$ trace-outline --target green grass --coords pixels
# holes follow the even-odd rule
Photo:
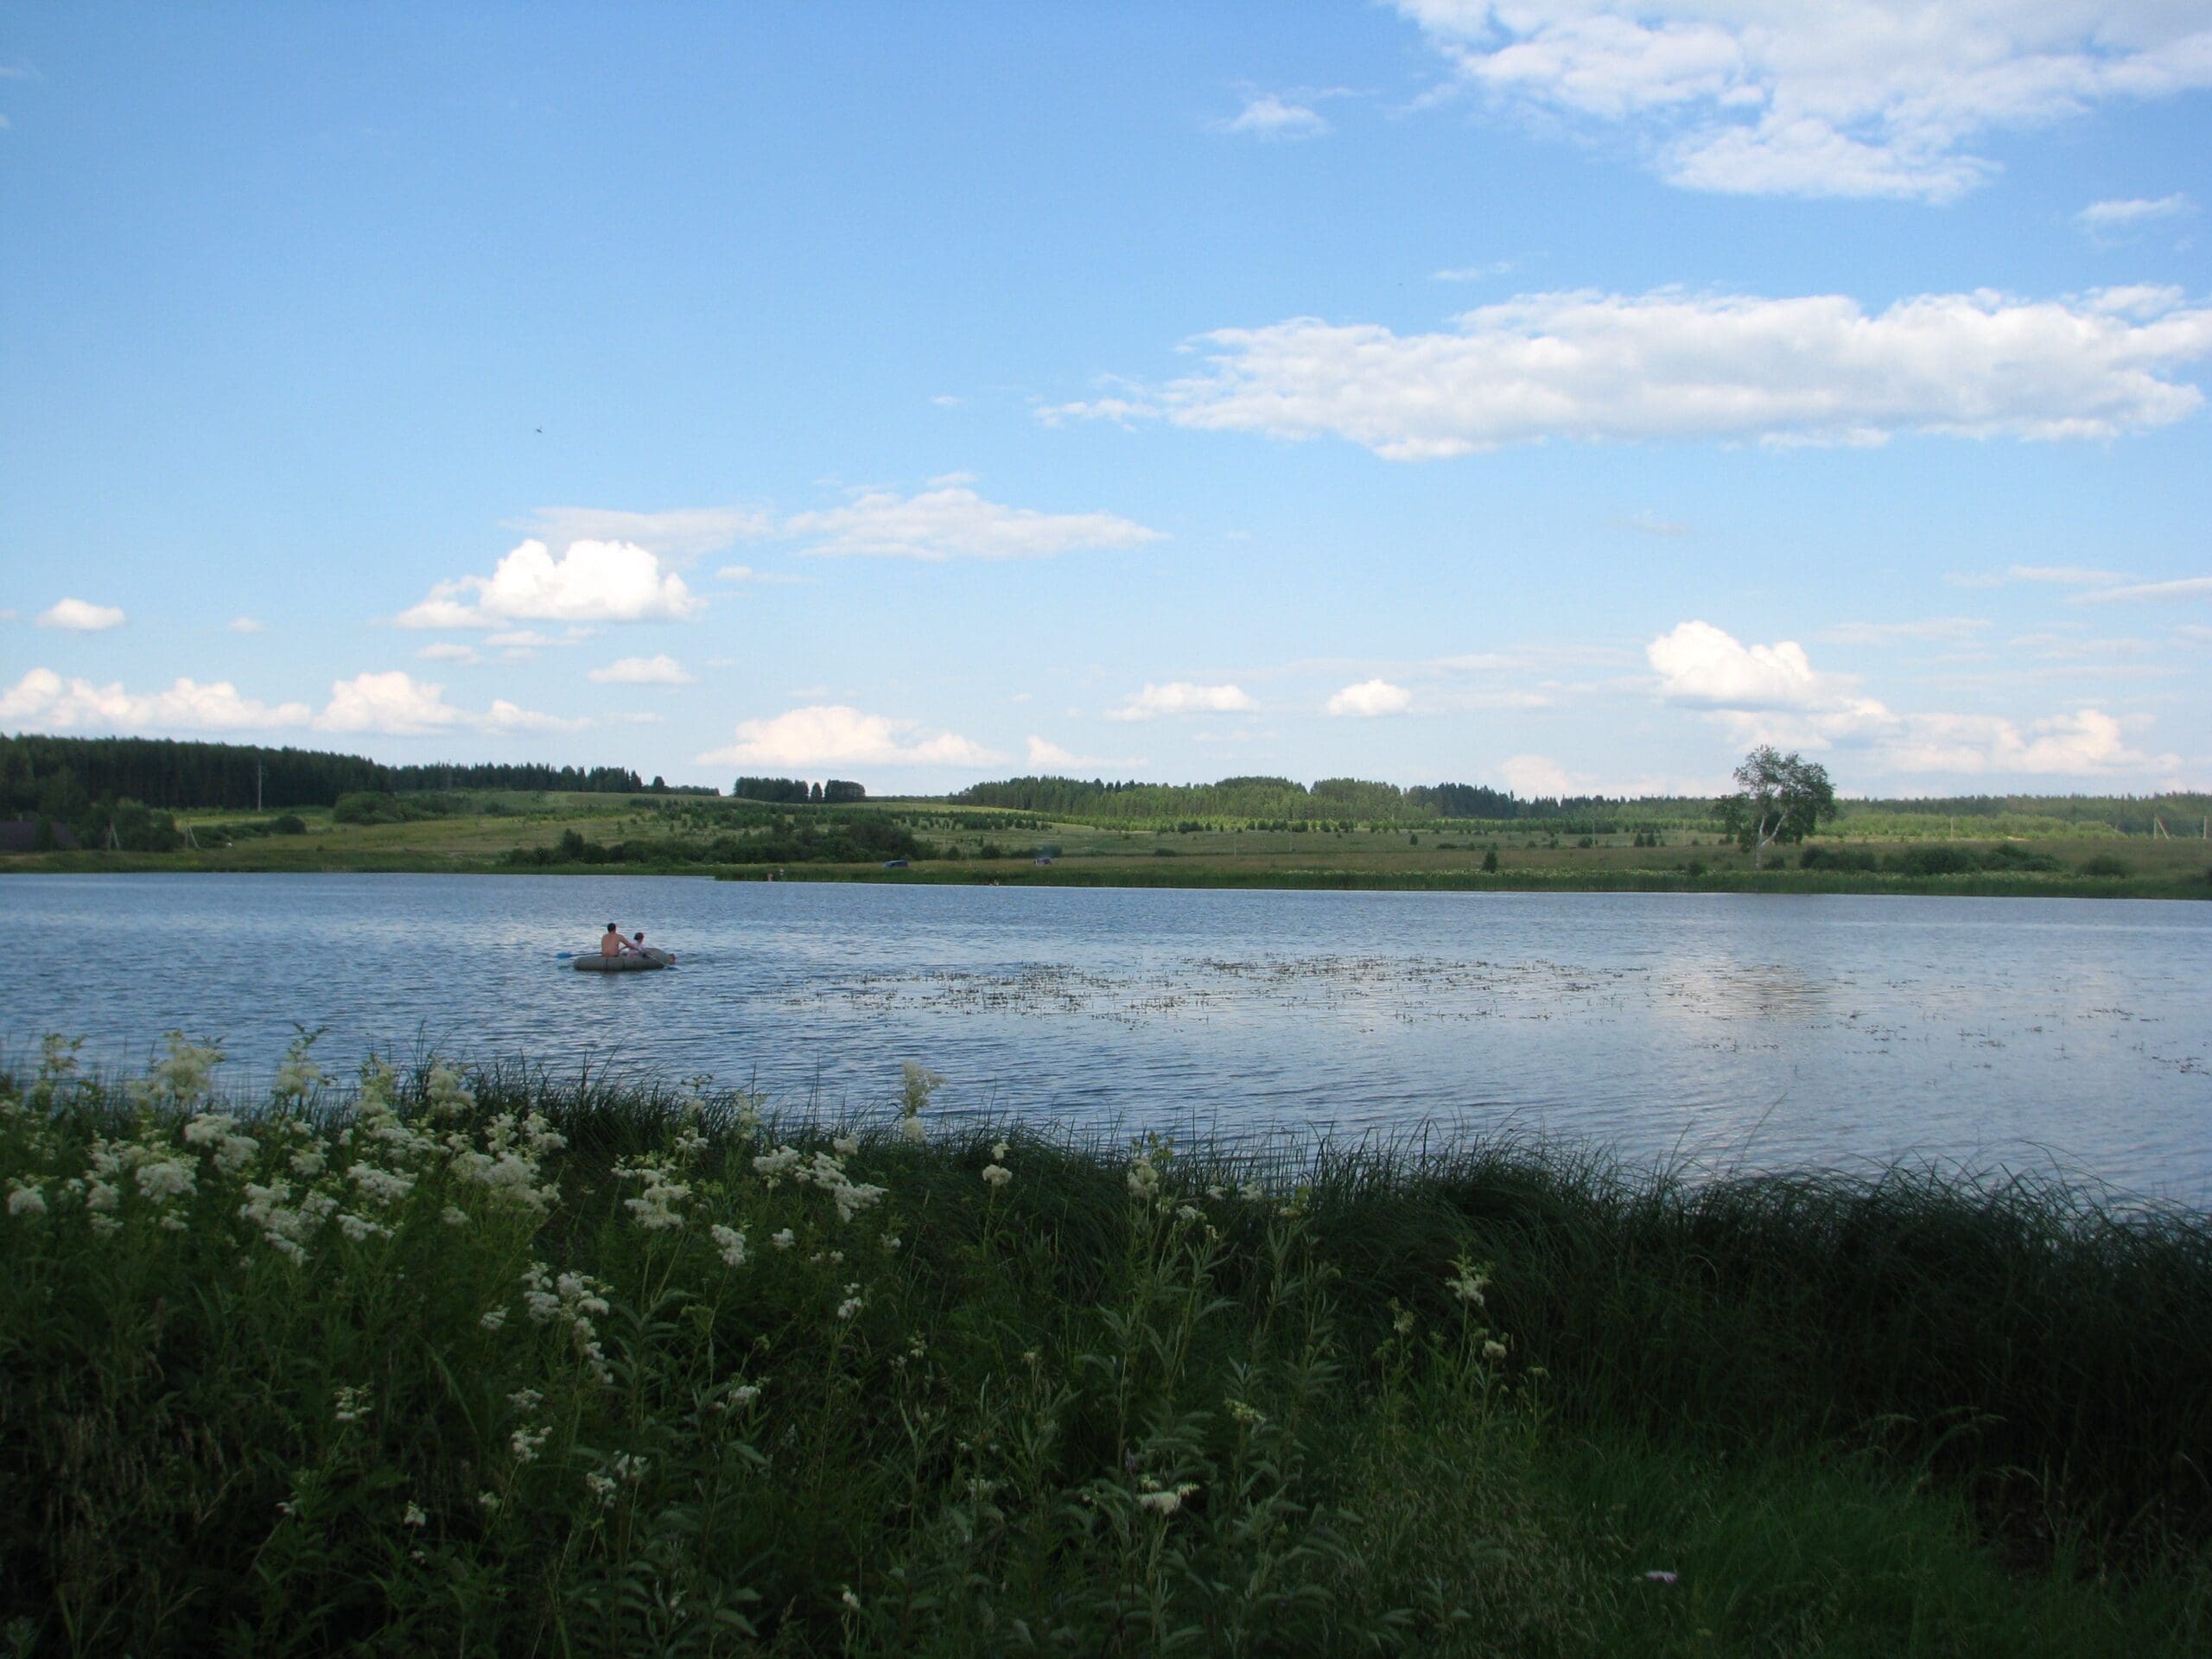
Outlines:
[[[0,1084],[0,1642],[28,1653],[1672,1653],[2143,1654],[2200,1651],[2212,1628],[2212,1222],[2113,1209],[2075,1188],[1980,1185],[1930,1173],[1679,1181],[1555,1146],[1308,1147],[1301,1155],[1094,1144],[1065,1135],[940,1123],[918,1071],[903,1102],[855,1124],[777,1122],[746,1096],[561,1083],[525,1071],[386,1072],[341,1092],[301,1059],[257,1102],[209,1101],[205,1054],[182,1043],[135,1088],[74,1077],[64,1044]]]

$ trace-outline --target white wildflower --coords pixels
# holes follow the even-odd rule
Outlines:
[[[311,1146],[294,1151],[288,1161],[294,1173],[304,1179],[312,1179],[321,1173],[326,1166],[326,1156],[319,1146]]]
[[[794,1230],[789,1228],[785,1228],[772,1235],[770,1238],[771,1244],[779,1250],[788,1250],[794,1247],[796,1241]]]
[[[177,1197],[190,1195],[196,1190],[196,1174],[191,1164],[172,1158],[157,1158],[140,1164],[136,1173],[137,1183],[141,1193],[158,1203]]]
[[[733,1404],[741,1408],[749,1407],[760,1398],[763,1389],[760,1385],[749,1382],[739,1385],[731,1391],[730,1398]]]
[[[1484,1291],[1490,1283],[1486,1270],[1478,1269],[1465,1257],[1460,1257],[1454,1264],[1458,1270],[1457,1275],[1446,1281],[1446,1289],[1463,1303],[1474,1306],[1484,1306]]]
[[[848,1586],[841,1588],[840,1603],[848,1610],[856,1613],[861,1611],[861,1605],[858,1596]]]
[[[856,1282],[846,1285],[844,1297],[836,1309],[836,1318],[841,1321],[849,1321],[865,1306],[864,1299],[858,1294],[861,1288]]]
[[[994,1163],[982,1169],[982,1179],[995,1189],[1005,1187],[1014,1179],[1013,1172],[1001,1163]]]
[[[1006,1163],[1011,1149],[1009,1141],[1002,1140],[995,1143],[992,1151],[993,1160],[1001,1163]]]
[[[12,1180],[6,1209],[10,1216],[37,1216],[46,1214],[48,1207],[39,1184],[22,1178]]]
[[[470,1218],[467,1212],[457,1206],[448,1204],[442,1212],[441,1218],[445,1225],[458,1227],[468,1224]]]
[[[495,1512],[499,1509],[501,1501],[496,1494],[487,1490],[480,1491],[476,1500],[480,1508],[487,1512]]]
[[[624,1480],[634,1485],[642,1480],[649,1467],[649,1459],[644,1457],[626,1453],[617,1453],[612,1460],[614,1471]]]
[[[926,1128],[918,1116],[909,1116],[903,1120],[900,1131],[903,1139],[910,1144],[920,1144],[925,1141],[927,1134]]]
[[[458,1071],[447,1064],[440,1063],[432,1067],[425,1081],[426,1104],[434,1116],[447,1117],[459,1116],[474,1108],[476,1103],[474,1095],[466,1085]]]
[[[594,1471],[585,1474],[585,1483],[591,1494],[604,1506],[613,1504],[619,1484],[611,1477]]]
[[[346,1424],[360,1421],[369,1414],[372,1401],[371,1391],[365,1387],[341,1387],[334,1390],[333,1397],[333,1415],[337,1423]]]
[[[428,1517],[424,1510],[416,1503],[410,1502],[406,1506],[402,1518],[404,1525],[412,1528],[420,1529],[427,1526]]]
[[[833,1151],[841,1158],[849,1158],[858,1153],[860,1143],[857,1137],[848,1135],[835,1137],[832,1141]]]
[[[517,1463],[526,1465],[535,1460],[550,1433],[550,1427],[532,1428],[525,1426],[516,1428],[510,1435],[511,1450]]]
[[[503,1327],[508,1316],[508,1311],[504,1307],[493,1307],[485,1312],[480,1318],[480,1325],[486,1330],[496,1332]]]
[[[526,1388],[511,1393],[507,1397],[509,1404],[519,1411],[529,1412],[541,1403],[543,1397],[541,1391]]]
[[[375,1236],[392,1236],[392,1230],[369,1218],[349,1211],[341,1211],[337,1217],[339,1226],[349,1240],[358,1243]]]
[[[733,1268],[743,1266],[747,1260],[747,1236],[745,1231],[715,1224],[709,1230],[711,1238],[725,1263]]]
[[[1484,1341],[1482,1351],[1484,1358],[1493,1362],[1504,1359],[1508,1352],[1505,1344],[1494,1338]]]

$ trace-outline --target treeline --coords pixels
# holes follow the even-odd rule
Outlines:
[[[692,865],[780,865],[817,863],[857,863],[929,858],[937,851],[902,823],[883,813],[866,812],[797,820],[783,817],[746,831],[711,836],[646,836],[607,843],[590,840],[571,828],[550,846],[513,849],[504,861],[511,867],[524,868],[632,864],[660,868]]]
[[[672,790],[657,777],[649,785],[628,768],[558,766],[536,763],[390,766],[358,755],[296,748],[135,738],[76,738],[29,735],[0,737],[0,814],[72,822],[102,800],[130,799],[159,810],[327,807],[351,792],[387,794],[467,789],[534,791],[715,793],[713,790]]]
[[[808,781],[791,779],[740,776],[735,781],[733,795],[740,799],[782,804],[842,804],[859,802],[866,799],[866,790],[861,784],[847,780]]]
[[[1711,804],[1702,801],[1630,800],[1595,796],[1522,799],[1509,791],[1454,783],[1409,787],[1348,778],[1323,779],[1310,786],[1278,776],[1228,778],[1212,785],[1173,785],[1031,776],[974,785],[950,798],[963,804],[1000,807],[1076,821],[1147,822],[1235,818],[1271,823],[1433,821],[1437,820],[1564,821],[1610,830],[1625,810],[1669,819],[1709,817]]]

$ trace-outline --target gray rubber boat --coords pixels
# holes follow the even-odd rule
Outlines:
[[[594,952],[575,956],[573,966],[580,971],[607,973],[630,972],[664,969],[672,965],[674,957],[669,953],[648,946],[642,953],[608,957]]]

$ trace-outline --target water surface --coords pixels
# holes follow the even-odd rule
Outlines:
[[[52,1028],[89,1037],[88,1054],[136,1066],[169,1027],[221,1039],[233,1059],[264,1077],[299,1025],[328,1028],[320,1050],[331,1063],[382,1050],[760,1084],[782,1103],[856,1110],[882,1108],[910,1057],[947,1076],[946,1105],[1083,1125],[1199,1127],[1217,1133],[1504,1126],[1595,1137],[1632,1154],[1760,1166],[1847,1164],[1918,1154],[1985,1167],[2063,1165],[2143,1192],[2202,1205],[2212,1198],[2212,906],[2177,903],[1856,896],[1208,892],[722,883],[683,877],[194,875],[11,877],[0,890],[15,934],[47,942],[0,991],[0,1023],[18,1041]],[[556,952],[590,950],[610,916],[681,954],[675,971],[616,976],[575,973]]]

